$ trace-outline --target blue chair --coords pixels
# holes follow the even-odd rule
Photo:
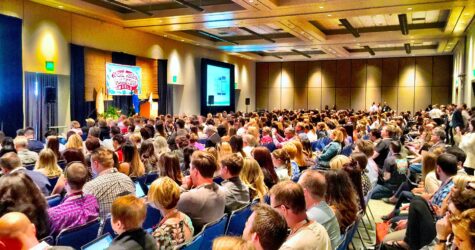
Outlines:
[[[355,221],[347,227],[340,243],[336,248],[336,250],[347,250],[350,244],[351,243],[358,226],[357,223],[359,221]]]
[[[352,145],[347,145],[342,148],[344,149],[342,149],[340,154],[343,155],[347,156],[348,158],[351,154],[353,149],[352,150]]]
[[[52,178],[48,178],[50,185],[51,186],[47,187],[50,192],[52,192],[52,191],[54,188],[59,178],[60,177],[54,177]]]
[[[143,229],[148,229],[152,228],[158,224],[162,218],[162,216],[159,210],[154,208],[149,204],[147,204],[147,212],[145,220],[142,226]]]
[[[54,195],[46,197],[47,202],[49,207],[51,208],[56,206],[60,204],[62,200],[62,198],[59,194],[55,194],[57,195]]]
[[[43,241],[47,243],[51,246],[54,245],[55,242],[53,237],[52,236],[48,236],[40,240],[40,242],[44,242]]]
[[[106,218],[102,222],[100,231],[100,235],[104,235],[104,234],[108,233],[113,237],[115,238],[117,236],[114,231],[112,227],[111,220],[111,216],[109,213]]]
[[[201,245],[200,250],[207,250],[212,249],[212,244],[214,239],[221,236],[225,234],[226,226],[228,219],[228,215],[226,214],[221,217],[221,218],[214,222],[209,223],[204,226],[202,231],[203,233],[203,241]]]
[[[245,227],[246,222],[252,213],[251,206],[251,204],[249,204],[245,206],[232,212],[229,218],[229,222],[227,226],[226,233],[226,235],[239,236],[241,236]]]
[[[101,219],[97,218],[91,221],[90,221],[83,225],[67,228],[62,230],[58,235],[56,239],[56,245],[67,246],[73,247],[75,249],[80,249],[84,245],[90,242],[96,238],[98,234],[100,227],[100,220]]]
[[[145,184],[148,185],[150,184],[158,178],[158,173],[156,172],[150,172],[147,176]]]
[[[28,164],[23,166],[28,170],[33,170],[35,166],[35,164]]]
[[[199,250],[202,244],[204,238],[202,232],[201,232],[195,236],[194,237],[191,242],[185,243],[181,245],[176,247],[176,249],[183,250]]]
[[[275,144],[272,142],[264,145],[262,146],[265,146],[267,148],[268,148],[269,151],[272,152],[277,148]]]
[[[61,161],[57,161],[59,162],[57,163],[59,167],[63,169],[64,171],[64,167],[65,168],[67,164],[66,161],[62,160]]]
[[[201,144],[205,145],[207,141],[207,139],[198,139],[198,141],[197,142]]]

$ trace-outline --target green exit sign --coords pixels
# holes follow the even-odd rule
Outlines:
[[[52,61],[46,61],[45,63],[45,67],[46,71],[54,71],[54,62]]]
[[[473,75],[475,78],[475,68],[473,71]]]
[[[175,83],[177,82],[177,77],[175,74],[172,78],[172,82]]]

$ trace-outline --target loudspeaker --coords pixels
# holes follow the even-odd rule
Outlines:
[[[250,98],[246,98],[245,101],[245,105],[250,105]]]
[[[208,103],[209,105],[213,105],[214,103],[214,95],[210,95],[209,97],[208,95]]]
[[[56,93],[56,88],[52,87],[46,87],[45,90],[45,102],[48,103],[56,103],[57,96]]]

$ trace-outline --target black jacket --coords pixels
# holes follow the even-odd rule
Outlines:
[[[111,244],[108,249],[111,250],[158,250],[157,244],[155,240],[152,236],[148,234],[141,228],[135,229],[127,231],[121,234],[115,238]]]

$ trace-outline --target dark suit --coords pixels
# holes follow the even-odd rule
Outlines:
[[[37,153],[41,153],[39,152],[44,149],[44,145],[41,141],[33,140],[35,139],[31,139],[29,140],[28,141],[28,149]]]
[[[123,233],[116,237],[111,244],[107,249],[112,250],[153,250],[158,249],[157,244],[155,240],[152,236],[147,234],[142,228],[131,230]]]

